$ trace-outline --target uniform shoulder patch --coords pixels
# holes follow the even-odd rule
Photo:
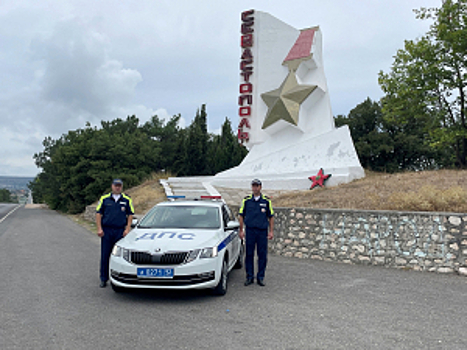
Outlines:
[[[102,195],[100,198],[96,207],[96,211],[99,211],[101,208],[105,199],[109,198],[111,195],[111,193],[107,193],[109,194]]]

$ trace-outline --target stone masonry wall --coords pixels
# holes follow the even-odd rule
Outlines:
[[[275,237],[270,243],[269,249],[274,253],[288,257],[305,258],[347,263],[379,265],[404,269],[445,273],[458,273],[467,276],[467,214],[375,211],[330,210],[303,208],[276,208],[275,213]]]
[[[95,221],[96,213],[96,205],[90,205],[88,206],[87,206],[84,213],[84,217],[86,220],[94,222]]]

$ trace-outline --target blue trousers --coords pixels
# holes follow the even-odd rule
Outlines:
[[[101,250],[100,273],[100,277],[101,281],[108,281],[109,277],[109,261],[112,249],[117,241],[123,238],[123,234],[125,227],[121,228],[117,228],[103,227],[104,235],[101,239]]]
[[[254,279],[254,259],[255,247],[256,247],[258,258],[258,268],[257,279],[264,279],[267,262],[268,242],[268,230],[264,229],[250,228],[246,227],[246,233],[245,242],[246,246],[245,267],[246,271],[247,279]]]

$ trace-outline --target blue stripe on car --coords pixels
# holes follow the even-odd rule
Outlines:
[[[221,242],[218,246],[218,252],[219,252],[227,246],[234,238],[236,234],[236,232],[233,232]]]

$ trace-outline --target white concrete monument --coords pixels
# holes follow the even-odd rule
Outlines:
[[[322,35],[319,27],[298,30],[264,12],[250,10],[242,13],[241,42],[242,53],[240,65],[239,112],[238,139],[249,149],[249,153],[239,166],[220,173],[213,177],[211,183],[215,185],[238,188],[245,188],[253,178],[260,178],[268,189],[308,189],[311,184],[309,177],[317,174],[322,167],[325,174],[332,175],[326,183],[327,187],[351,181],[365,176],[360,163],[347,126],[335,128],[323,65],[322,50]]]

